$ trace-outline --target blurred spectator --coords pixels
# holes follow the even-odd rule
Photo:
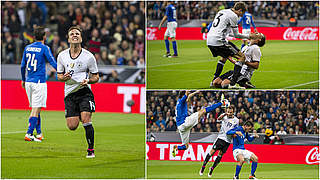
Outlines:
[[[319,93],[315,91],[240,91],[238,92],[231,92],[225,93],[225,96],[235,108],[235,115],[239,118],[240,124],[247,120],[254,121],[254,129],[259,133],[265,133],[271,129],[273,136],[289,134],[312,134],[319,133],[318,126]],[[175,117],[175,106],[177,99],[177,91],[147,91],[147,110],[148,114],[147,121],[147,126],[156,131],[161,129],[154,127],[153,121],[150,121],[150,117],[158,120],[160,116],[168,125]],[[209,113],[201,119],[201,121],[193,128],[192,132],[218,132],[221,127],[221,123],[217,121],[217,117],[225,111],[219,107],[217,109]],[[189,104],[189,113],[195,112],[208,104],[219,102],[221,92],[215,91],[204,91],[195,96],[194,96]],[[276,138],[273,143],[282,143],[281,138]],[[269,112],[270,119],[266,116]]]
[[[15,63],[15,59],[16,45],[10,32],[6,32],[5,35],[6,44],[5,49],[5,62],[11,63]]]

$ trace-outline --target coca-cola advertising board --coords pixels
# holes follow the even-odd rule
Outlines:
[[[96,84],[92,84],[91,87],[94,95],[96,106],[96,112],[102,112],[139,113],[145,113],[145,84],[124,84],[102,83],[98,83]],[[1,98],[2,96],[1,107],[3,109],[30,109],[27,97],[25,90],[21,86],[21,81],[13,80],[1,80]],[[46,110],[53,110],[64,111],[64,82],[54,82],[50,81],[46,83],[48,87],[47,100],[47,105]],[[132,100],[136,103],[130,108],[127,104],[127,100]]]
[[[319,146],[289,145],[275,145],[253,144],[246,144],[245,148],[250,151],[257,155],[260,163],[272,163],[295,164],[300,164],[319,165]],[[203,161],[207,154],[212,148],[212,144],[204,143],[191,143],[188,149],[184,151],[178,151],[177,157],[173,157],[171,153],[174,145],[180,145],[179,143],[159,142],[147,142],[146,149],[147,157],[146,155],[147,160],[159,160],[182,161]],[[235,162],[232,152],[232,143],[223,157],[221,161],[224,162]],[[216,158],[217,153],[216,155],[212,158]],[[210,161],[213,161],[211,157]]]
[[[319,27],[257,27],[257,30],[262,33],[266,36],[267,40],[319,40]],[[201,28],[199,27],[178,27],[176,30],[176,39],[179,40],[205,40],[207,36],[206,37],[206,33],[201,33]],[[148,27],[147,30],[147,40],[163,40],[166,28],[161,28],[161,30],[158,30],[158,28]],[[239,28],[239,32],[242,32],[241,28]],[[253,28],[252,31],[253,33]]]

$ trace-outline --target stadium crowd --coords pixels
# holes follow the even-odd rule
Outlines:
[[[319,95],[318,91],[230,91],[224,93],[225,97],[229,100],[231,105],[235,107],[235,115],[240,119],[240,124],[247,120],[254,122],[254,129],[259,133],[265,133],[267,129],[272,130],[276,134],[282,135],[287,134],[319,134]],[[177,127],[175,121],[175,107],[178,96],[178,91],[147,91],[147,132],[177,131]],[[192,132],[218,132],[222,124],[216,120],[225,111],[222,108],[218,108],[202,117],[200,122],[196,126],[192,128]],[[213,91],[204,91],[193,97],[189,105],[189,113],[195,112],[214,103],[219,102],[221,94],[221,92]]]
[[[13,64],[19,64],[21,61],[22,53],[25,46],[33,41],[32,34],[34,27],[40,25],[46,27],[47,37],[46,43],[51,49],[56,59],[57,54],[68,47],[66,36],[70,26],[77,25],[83,29],[83,46],[94,54],[97,60],[98,65],[125,65],[143,68],[145,67],[145,44],[144,37],[145,22],[144,18],[145,10],[143,1],[125,1],[121,2],[109,1],[101,1],[57,2],[53,1],[49,2],[33,2],[29,1],[15,2],[6,1],[1,3],[2,37],[2,63]]]
[[[248,5],[248,10],[256,19],[273,20],[290,20],[291,17],[297,20],[317,19],[319,16],[319,1],[254,1],[249,1],[245,3]],[[220,10],[225,9],[232,8],[235,2],[236,1],[228,1],[224,2],[220,1],[176,1],[175,4],[177,11],[177,19],[187,20],[198,19],[213,19],[216,13]],[[148,19],[156,20],[160,20],[164,15],[165,11],[165,7],[162,2],[156,1],[158,2],[147,2],[147,15]]]

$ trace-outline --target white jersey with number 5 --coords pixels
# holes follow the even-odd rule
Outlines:
[[[226,133],[231,129],[232,129],[237,126],[239,125],[239,119],[235,116],[231,118],[229,118],[226,116],[224,116],[222,120],[221,127],[220,132],[219,130],[218,136],[217,138],[221,139],[229,143],[231,143],[232,137],[227,135]]]
[[[227,43],[226,37],[231,31],[232,33],[232,28],[237,28],[238,26],[238,16],[230,9],[226,9],[218,12],[215,17],[211,27],[207,35],[207,45],[216,46],[221,46]]]
[[[66,96],[71,93],[75,92],[84,87],[85,86],[80,86],[80,84],[84,79],[88,79],[90,77],[89,76],[88,72],[93,73],[98,73],[98,70],[96,60],[93,54],[87,50],[82,48],[80,53],[78,57],[74,58],[71,58],[70,52],[70,48],[69,48],[59,53],[57,60],[57,73],[63,73],[70,72],[71,76],[71,79],[65,82],[65,96]],[[88,85],[89,87],[90,89],[90,85]]]

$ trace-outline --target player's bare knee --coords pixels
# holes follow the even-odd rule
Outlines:
[[[189,146],[189,143],[187,143],[185,144],[186,148],[187,150]]]

